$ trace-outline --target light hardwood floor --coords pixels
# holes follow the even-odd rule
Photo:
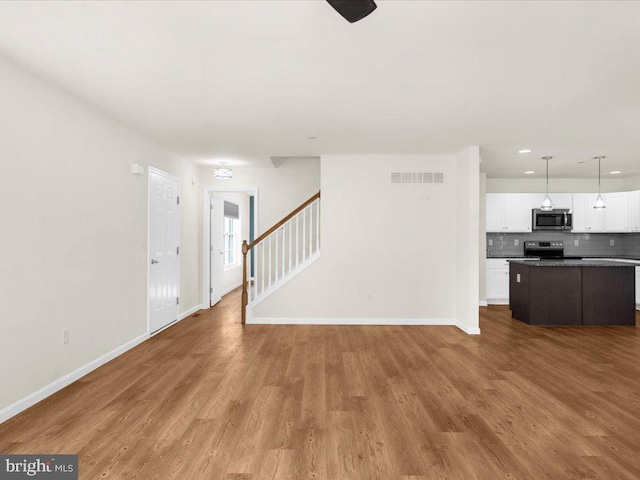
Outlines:
[[[454,327],[306,326],[239,326],[239,294],[236,290],[212,310],[182,321],[36,406],[0,426],[0,453],[79,453],[81,479],[312,479],[316,480],[527,479],[578,479],[631,480],[640,478],[640,335],[637,327],[531,327],[511,319],[505,307],[481,308],[481,336],[468,336]]]

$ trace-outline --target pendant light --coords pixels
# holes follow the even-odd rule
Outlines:
[[[598,161],[598,194],[593,208],[597,210],[602,210],[606,208],[604,199],[601,194],[601,160],[607,158],[604,156],[597,156],[593,158]]]
[[[553,210],[554,205],[550,197],[548,192],[549,172],[549,161],[554,157],[550,156],[546,156],[541,158],[546,161],[546,193],[544,198],[540,209],[543,211],[549,211]]]
[[[214,178],[217,179],[227,180],[232,179],[233,176],[232,169],[227,167],[227,161],[220,161],[219,163],[220,167],[214,168]]]

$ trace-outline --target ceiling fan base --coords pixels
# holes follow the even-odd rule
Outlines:
[[[350,23],[354,23],[364,18],[374,11],[378,7],[373,0],[327,0],[328,3]]]

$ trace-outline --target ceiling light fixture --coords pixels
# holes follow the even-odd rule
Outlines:
[[[535,174],[535,171],[529,170],[527,171],[525,171],[524,174],[526,175],[530,175]]]
[[[593,159],[598,161],[598,194],[595,201],[593,208],[597,210],[602,210],[606,208],[604,199],[601,194],[601,160],[607,158],[604,156],[597,156]]]
[[[553,210],[554,205],[548,193],[549,171],[549,161],[554,157],[550,156],[546,156],[541,158],[546,161],[546,193],[541,206],[541,211],[549,211]]]
[[[227,163],[228,162],[223,161],[219,162],[220,167],[214,168],[214,178],[217,179],[227,180],[232,179],[233,175],[232,169],[226,167]]]
[[[533,151],[529,149],[522,149],[517,152],[520,154],[525,154],[530,153]]]
[[[622,172],[618,170],[613,170],[615,171],[610,171],[610,174],[617,175],[615,174],[619,174]]]

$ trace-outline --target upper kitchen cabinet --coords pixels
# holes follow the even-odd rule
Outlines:
[[[486,232],[531,232],[532,194],[508,193],[502,194],[488,193],[486,196]]]
[[[629,192],[629,231],[634,232],[640,232],[640,191]]]
[[[593,208],[597,194],[573,194],[573,227],[572,231],[578,233],[600,233],[605,231],[605,210],[597,210]]]
[[[630,216],[629,193],[625,192],[620,192],[618,193],[608,193],[604,195],[606,208],[605,211],[605,231],[614,233],[629,232]]]
[[[551,199],[554,204],[554,209],[573,209],[573,194],[551,193],[549,195]],[[544,193],[537,193],[532,195],[532,201],[533,203],[532,208],[540,208],[544,199],[545,195]]]

